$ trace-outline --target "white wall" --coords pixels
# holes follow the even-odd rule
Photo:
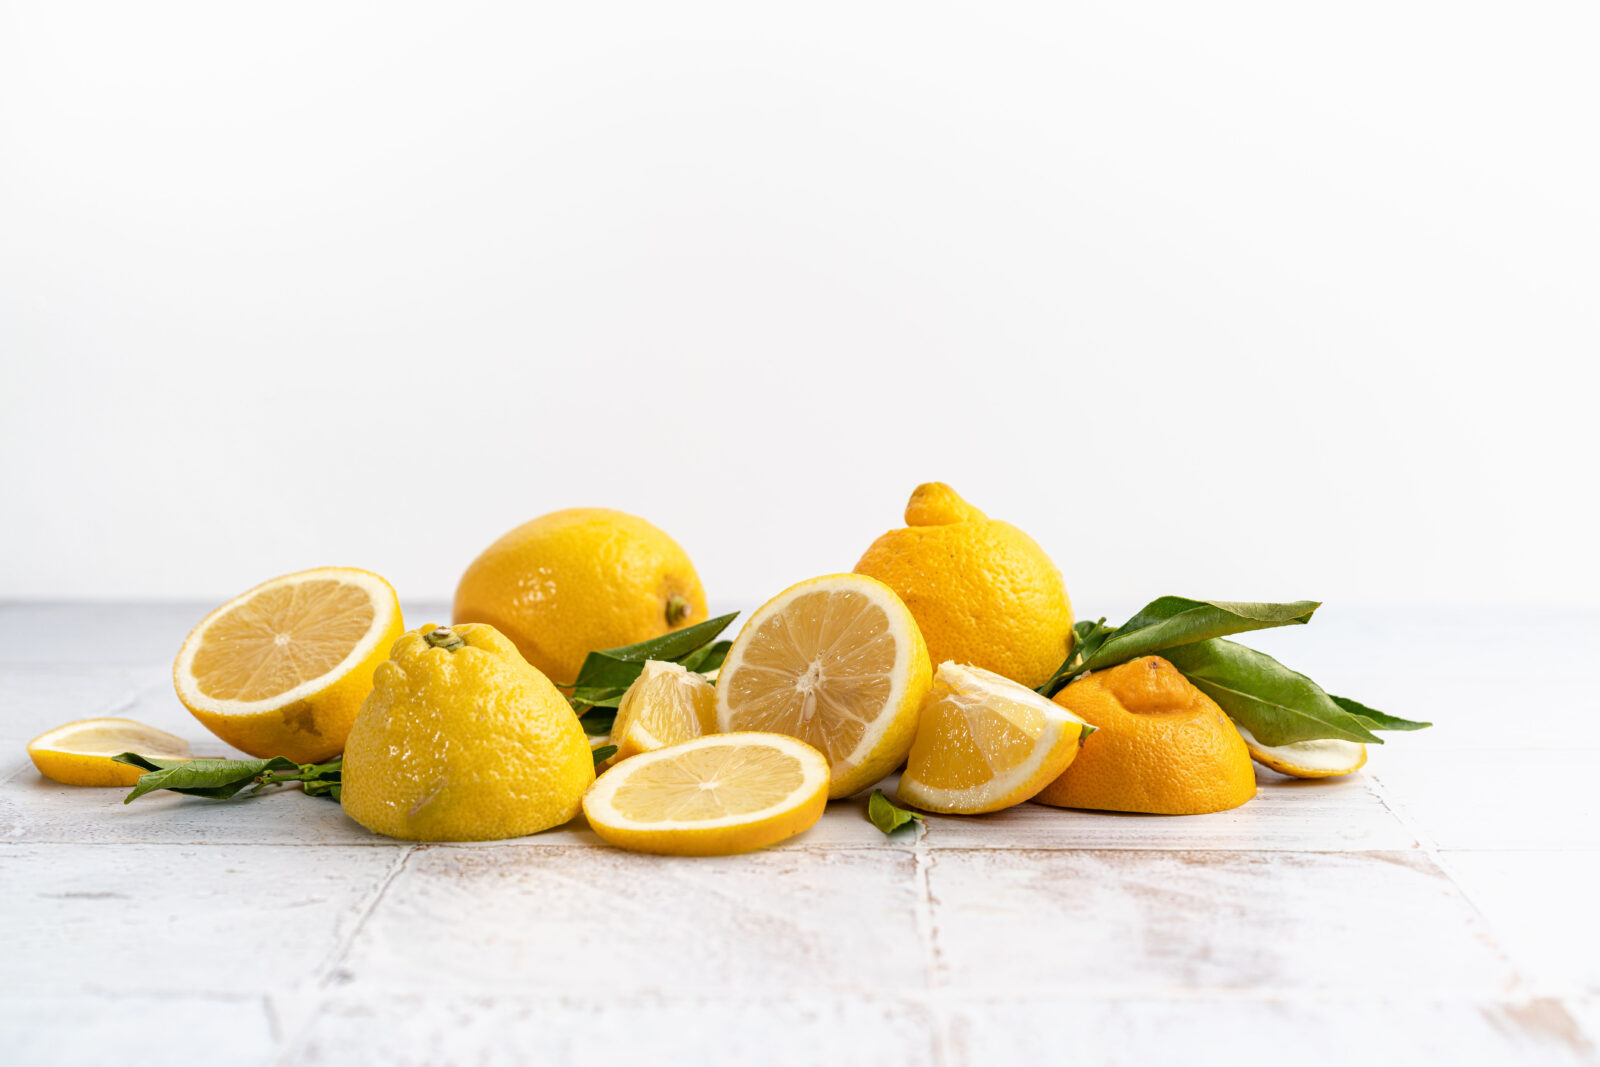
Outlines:
[[[1164,593],[1358,602],[1580,601],[1600,594],[1593,544],[1595,357],[1600,354],[1600,15],[1593,3],[899,3],[713,4],[41,3],[0,5],[0,597],[222,597],[282,571],[333,561],[382,570],[411,598],[447,596],[468,559],[508,526],[557,506],[606,503],[651,517],[690,549],[717,603],[748,604],[797,578],[850,566],[919,480],[940,479],[1040,538],[1061,563],[1082,612]]]

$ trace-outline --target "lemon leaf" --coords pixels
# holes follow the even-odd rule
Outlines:
[[[111,758],[145,771],[123,803],[127,803],[151,792],[163,789],[182,794],[212,799],[230,799],[254,785],[256,792],[265,786],[298,781],[308,795],[338,799],[342,758],[325,763],[300,765],[284,757],[236,760],[216,759],[168,760],[144,757],[134,753],[123,753]]]
[[[876,789],[868,802],[867,818],[887,836],[914,820],[921,821],[924,817],[919,813],[898,807],[888,799],[881,789]]]
[[[1431,727],[1432,723],[1408,720],[1387,714],[1364,705],[1352,699],[1330,694],[1330,698],[1343,709],[1353,715],[1371,730],[1410,731]]]
[[[1152,601],[1121,626],[1085,660],[1085,667],[1094,671],[1173,648],[1253,630],[1308,623],[1320,602],[1263,603],[1204,601],[1168,595]]]
[[[735,612],[640,643],[604,650],[590,652],[583,662],[574,684],[574,703],[580,702],[577,697],[578,692],[617,689],[625,690],[639,675],[646,660],[659,660],[677,662],[711,644],[739,613]],[[600,705],[600,700],[582,701]]]
[[[618,747],[614,745],[604,745],[596,747],[592,751],[593,761],[596,766],[613,756],[618,751]]]
[[[1360,719],[1339,705],[1311,679],[1290,669],[1268,655],[1231,641],[1215,639],[1165,650],[1162,656],[1179,669],[1192,683],[1213,699],[1230,717],[1244,726],[1265,747],[1329,738],[1383,744]]]
[[[604,736],[611,733],[616,715],[615,711],[607,708],[596,708],[581,715],[579,721],[587,736]]]

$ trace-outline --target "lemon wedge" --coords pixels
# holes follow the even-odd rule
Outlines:
[[[178,737],[134,720],[119,718],[94,718],[67,723],[38,736],[26,746],[30,757],[41,775],[63,784],[79,786],[134,786],[143,772],[139,768],[114,761],[111,757],[126,752],[159,759],[184,760],[193,758],[189,743]]]
[[[594,833],[613,845],[635,851],[681,856],[734,854],[768,846],[809,829],[820,817],[826,804],[829,780],[828,760],[816,749],[789,736],[765,733],[743,732],[712,735],[637,755],[607,770],[583,797],[583,811]]]
[[[1032,798],[1062,773],[1078,754],[1082,739],[1094,729],[1069,711],[1026,687],[987,670],[946,661],[939,666],[896,794],[901,801],[933,813],[976,814],[1001,810]]]
[[[1272,746],[1261,745],[1245,727],[1235,722],[1235,726],[1245,742],[1251,758],[1263,765],[1282,774],[1300,778],[1316,778],[1338,776],[1352,773],[1366,764],[1366,744],[1339,739],[1322,739]]]
[[[779,594],[754,613],[736,638],[721,668],[716,687],[718,728],[722,731],[768,731],[800,738],[827,756],[832,770],[831,797],[849,796],[875,783],[905,760],[915,733],[918,713],[931,681],[931,668],[925,643],[908,608],[888,586],[863,575],[839,574],[804,581]]]
[[[641,673],[620,700],[609,743],[618,747],[611,762],[619,762],[630,757],[696,738],[716,731],[716,697],[714,688],[704,677],[675,663],[651,660],[645,663]]]

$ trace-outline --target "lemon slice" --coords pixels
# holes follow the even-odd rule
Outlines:
[[[647,660],[641,673],[621,699],[609,741],[619,749],[611,761],[619,762],[632,756],[690,740],[716,731],[716,691],[704,677],[675,663]]]
[[[41,775],[63,784],[81,786],[133,786],[143,772],[136,767],[116,762],[110,757],[126,752],[159,759],[186,760],[192,758],[189,742],[134,720],[119,718],[96,718],[77,721],[58,726],[31,741],[26,749]]]
[[[1261,745],[1245,727],[1235,722],[1235,726],[1245,742],[1252,759],[1282,774],[1300,778],[1319,778],[1349,774],[1363,766],[1367,757],[1365,744],[1339,739],[1326,739],[1298,742],[1272,747]]]
[[[762,848],[802,832],[819,820],[828,799],[829,768],[826,758],[813,747],[785,735],[749,732],[711,735],[635,756],[606,771],[583,797],[583,810],[593,830],[607,842],[630,850],[670,855],[725,855]]]
[[[1078,754],[1082,739],[1094,729],[1069,711],[1022,685],[988,671],[947,661],[939,666],[896,794],[901,801],[937,813],[972,814],[996,811],[1031,799],[1062,773]]]
[[[372,687],[372,675],[404,630],[399,603],[393,588],[381,576],[356,568],[324,567],[269,580],[216,609],[188,635],[174,663],[174,683],[180,701],[208,728],[228,743],[256,757],[284,756],[300,763],[324,761],[341,752],[356,714]]]
[[[766,731],[787,734],[808,743],[828,756],[832,772],[831,797],[849,796],[875,783],[901,763],[910,749],[920,707],[931,683],[931,668],[925,643],[909,610],[888,586],[862,575],[840,574],[804,581],[779,594],[754,613],[734,642],[722,666],[716,686],[718,728],[723,731]]]

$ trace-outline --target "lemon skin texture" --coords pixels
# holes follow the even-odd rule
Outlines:
[[[464,624],[445,631],[429,625],[401,637],[376,673],[372,693],[354,723],[344,755],[341,803],[346,813],[369,830],[391,837],[422,841],[481,841],[523,836],[565,823],[579,812],[583,793],[594,781],[593,759],[585,734],[566,699],[544,675],[527,663],[508,639],[486,624]],[[436,631],[455,634],[460,647],[435,647],[427,638]]]
[[[526,660],[559,685],[571,685],[588,652],[634,644],[707,619],[704,589],[688,556],[674,540],[649,522],[624,512],[600,508],[574,508],[548,514],[517,527],[497,540],[471,563],[458,584],[453,611],[454,622],[484,622],[495,627],[514,643]]]

